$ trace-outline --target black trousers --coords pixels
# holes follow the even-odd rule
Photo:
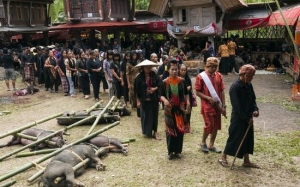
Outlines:
[[[91,82],[93,87],[94,98],[96,99],[99,99],[99,95],[100,83],[100,77],[99,75],[95,75],[90,77],[91,78]]]
[[[119,98],[120,100],[122,91],[122,86],[120,82],[119,81],[117,82],[113,82],[113,86],[115,87],[115,92],[117,93],[115,93],[118,100]]]
[[[44,69],[45,84],[45,88],[48,89],[50,88],[50,78],[49,73],[50,73],[49,69]]]
[[[90,83],[89,76],[87,75],[83,76],[79,76],[80,84],[83,94],[84,95],[89,95],[90,93]]]
[[[38,84],[44,84],[45,83],[45,79],[44,72],[43,70],[39,70],[37,73],[38,80]]]

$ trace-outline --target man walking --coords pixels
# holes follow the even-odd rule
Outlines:
[[[210,151],[217,153],[221,153],[221,150],[220,150],[214,146],[215,140],[217,135],[217,131],[221,129],[221,114],[226,116],[225,93],[224,95],[225,86],[223,81],[223,77],[217,70],[219,64],[219,60],[215,57],[211,57],[207,59],[206,70],[199,74],[196,78],[196,82],[194,87],[196,91],[196,95],[201,98],[201,113],[204,119],[205,124],[201,142],[200,145],[201,149],[204,153],[208,153]],[[211,134],[209,145],[207,145],[206,140],[210,133]]]
[[[218,161],[221,165],[225,167],[229,167],[227,160],[227,155],[233,156],[237,153],[237,158],[243,158],[244,160],[243,167],[259,168],[259,166],[251,162],[250,163],[249,154],[253,154],[254,146],[254,138],[253,121],[253,117],[259,117],[259,110],[256,104],[256,97],[251,82],[255,73],[255,68],[251,65],[248,64],[241,67],[239,71],[239,79],[231,85],[229,93],[232,107],[231,120],[229,128],[229,136],[225,148],[224,153]],[[243,143],[241,146],[238,153],[238,148],[241,143],[244,137]],[[248,128],[249,128],[247,135],[246,133]]]

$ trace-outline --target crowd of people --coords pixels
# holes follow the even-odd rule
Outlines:
[[[184,134],[190,132],[190,121],[192,109],[193,87],[197,96],[201,98],[201,113],[205,122],[200,148],[205,153],[212,152],[219,153],[223,152],[214,145],[218,131],[221,127],[221,115],[226,116],[225,87],[222,74],[217,71],[220,66],[225,67],[224,63],[228,63],[213,57],[213,49],[209,40],[203,52],[207,54],[205,68],[196,78],[196,82],[194,86],[187,72],[187,68],[183,62],[187,57],[188,50],[185,45],[180,49],[175,48],[175,43],[166,43],[167,47],[162,49],[161,53],[149,53],[148,58],[144,58],[144,52],[140,48],[122,53],[121,48],[115,40],[113,45],[104,51],[97,48],[93,50],[80,47],[73,47],[73,49],[64,48],[60,50],[55,46],[30,48],[26,46],[19,55],[9,54],[7,48],[2,49],[4,54],[1,60],[4,64],[6,85],[9,92],[10,90],[9,80],[12,80],[13,89],[16,89],[15,82],[14,62],[20,63],[22,79],[32,85],[44,86],[45,90],[54,93],[59,93],[60,85],[64,96],[76,97],[78,89],[82,92],[85,99],[89,99],[91,91],[96,102],[100,100],[100,85],[102,84],[104,93],[108,90],[109,97],[116,96],[119,100],[123,95],[125,104],[136,110],[141,124],[142,132],[145,136],[161,140],[158,132],[158,118],[160,103],[164,111],[165,120],[165,127],[168,155],[168,159],[181,158],[183,148]],[[249,161],[249,154],[253,154],[253,127],[249,132],[241,149],[237,150],[239,143],[248,126],[252,126],[254,117],[258,117],[259,114],[251,81],[255,73],[255,68],[249,64],[241,67],[239,74],[240,79],[230,87],[230,99],[232,106],[231,124],[229,130],[229,136],[224,153],[219,161],[222,166],[229,167],[226,155],[234,155],[238,150],[238,158],[244,158],[244,166],[251,167],[259,167]],[[209,143],[205,142],[210,135]],[[221,45],[219,51],[223,54]],[[229,53],[228,58],[234,55]]]

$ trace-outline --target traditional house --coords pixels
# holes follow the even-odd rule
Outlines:
[[[10,36],[22,33],[22,37],[27,41],[31,41],[30,34],[35,33],[38,31],[43,31],[45,36],[47,36],[50,22],[50,20],[47,9],[48,6],[53,3],[53,0],[0,0],[0,32],[2,36],[1,40],[5,39],[8,41]],[[45,37],[46,40],[49,37]],[[47,40],[46,43],[47,45]]]
[[[243,0],[151,0],[149,7],[149,11],[162,17],[171,9],[173,16],[173,26],[168,25],[168,30],[169,34],[178,39],[179,46],[185,36],[193,37],[194,36],[211,36],[222,33],[222,21],[224,14],[238,8],[242,7],[247,6]]]
[[[132,26],[136,26],[146,24],[142,23],[134,22],[135,8],[135,0],[64,0],[66,18],[68,23],[62,25],[56,26],[51,28],[51,30],[70,30],[75,38],[75,43],[80,43],[82,31],[90,33],[88,34],[91,42],[95,42],[95,30],[100,31],[101,33],[101,38],[105,40],[107,39],[107,33],[113,33],[115,38],[119,39],[121,30],[127,31],[128,35]]]

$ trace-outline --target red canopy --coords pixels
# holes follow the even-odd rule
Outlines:
[[[283,7],[282,10],[284,16],[288,24],[288,25],[292,26],[295,25],[296,22],[300,14],[300,4],[296,4],[291,6],[285,7]],[[281,26],[285,26],[285,23],[283,19],[279,10],[276,11],[271,14],[267,27],[268,26],[274,26],[278,25]]]
[[[231,14],[227,15],[225,19],[224,20],[224,26],[226,30],[238,30],[249,29],[259,27],[263,27],[267,25],[270,18],[270,15],[268,10],[264,8],[258,9],[252,9],[248,8],[246,9],[242,9],[238,10]]]

